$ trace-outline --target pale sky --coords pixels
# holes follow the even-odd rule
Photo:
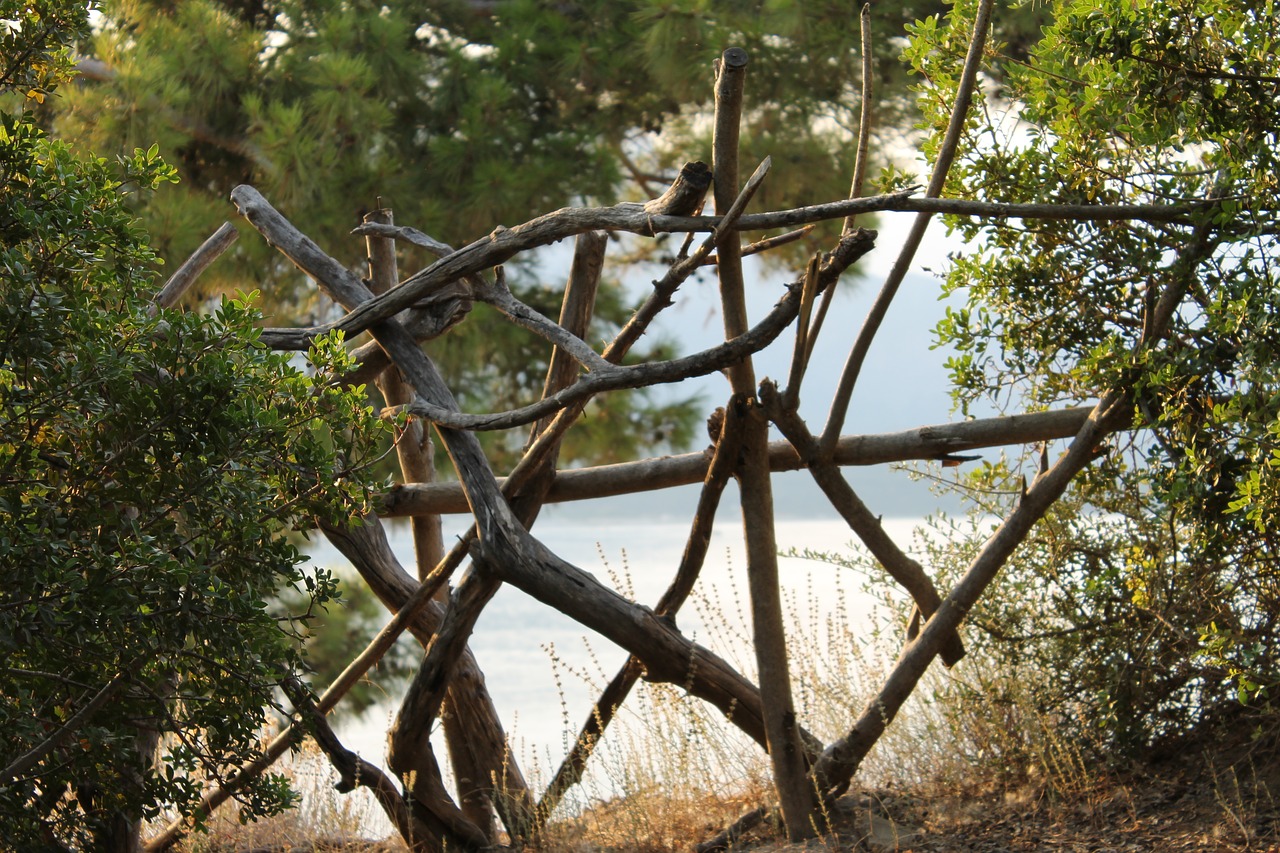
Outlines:
[[[945,365],[949,351],[932,348],[934,327],[944,314],[939,274],[945,269],[947,254],[962,247],[959,238],[947,235],[943,223],[934,220],[867,357],[846,421],[845,434],[887,432],[954,420]],[[815,433],[820,432],[848,351],[899,250],[915,214],[897,213],[880,216],[878,245],[858,266],[861,276],[846,275],[832,305],[804,383],[800,412]],[[708,347],[724,339],[714,273],[706,272],[701,282],[687,282],[676,295],[676,305],[662,313],[653,328],[680,342],[682,355]],[[931,511],[938,502],[927,487],[881,465],[874,468],[846,469],[848,477],[874,511],[891,517],[918,516]],[[697,486],[603,501],[589,511],[606,515],[684,515],[696,502]],[[780,515],[815,517],[832,513],[805,473],[776,476],[776,504]],[[761,272],[760,265],[746,259],[748,314],[753,324],[766,314],[781,296],[783,285],[797,276],[786,269]],[[756,379],[770,377],[785,385],[795,335],[789,328],[773,345],[755,357]],[[718,373],[682,384],[680,392],[701,391],[708,413],[730,396],[727,379]],[[637,272],[630,283],[639,301],[656,272]],[[584,513],[588,508],[579,505],[571,512]],[[562,264],[547,262],[548,272]]]

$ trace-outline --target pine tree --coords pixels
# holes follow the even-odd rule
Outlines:
[[[347,234],[366,211],[382,206],[393,207],[397,219],[456,246],[566,204],[608,204],[657,196],[683,162],[709,158],[710,66],[725,47],[738,44],[750,51],[752,82],[743,156],[781,163],[755,201],[765,209],[836,198],[852,171],[859,88],[858,21],[848,2],[571,2],[326,2],[314,0],[121,0],[103,4],[101,24],[81,66],[86,80],[57,105],[56,132],[101,155],[158,141],[162,154],[179,169],[181,185],[150,200],[142,213],[160,256],[180,261],[230,215],[227,194],[239,183],[252,183],[335,256],[356,267],[363,262],[363,244]],[[508,407],[545,373],[546,348],[478,309],[432,353],[450,376],[465,377],[472,409]],[[637,393],[615,396],[594,420],[593,435],[578,430],[565,448],[566,459],[610,460],[643,446],[681,446],[693,438],[694,407]],[[202,280],[207,294],[260,285],[281,326],[329,310],[328,304],[303,304],[298,274],[259,240],[244,240]],[[878,113],[883,127],[898,129],[913,100],[898,55],[904,23],[946,9],[939,0],[918,0],[874,12]],[[527,302],[554,304],[555,293],[530,270],[513,270],[509,281]],[[599,339],[628,312],[616,291],[599,307]],[[1038,18],[1033,10],[1009,16],[1014,53]],[[403,250],[402,270],[420,269],[433,259],[418,250]],[[797,251],[808,252],[829,235],[816,235]],[[659,339],[646,358],[668,345]]]

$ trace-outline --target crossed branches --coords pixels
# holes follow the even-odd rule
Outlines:
[[[378,294],[294,227],[252,187],[236,187],[231,199],[253,227],[348,312],[328,326],[263,331],[267,344],[289,350],[333,329],[374,338],[356,351],[361,367],[347,382],[397,374],[401,386],[383,386],[389,404],[412,415],[419,452],[401,452],[407,484],[384,495],[378,515],[430,519],[442,512],[470,511],[476,525],[447,553],[422,530],[416,578],[391,554],[377,516],[350,530],[326,530],[395,616],[329,689],[314,699],[294,683],[289,694],[350,787],[370,785],[398,828],[418,850],[494,848],[495,815],[513,840],[532,838],[582,772],[594,747],[637,679],[668,682],[709,703],[771,753],[784,823],[793,839],[813,834],[821,801],[840,793],[935,657],[952,666],[965,654],[958,630],[965,615],[1034,524],[1094,458],[1105,435],[1128,426],[1132,406],[1126,389],[1100,389],[1096,407],[928,427],[890,436],[842,436],[844,417],[862,363],[932,214],[1191,222],[1202,210],[1192,206],[1074,206],[978,204],[938,198],[969,100],[964,87],[925,198],[904,192],[761,214],[743,212],[771,167],[767,159],[738,190],[735,142],[747,56],[731,49],[717,68],[716,216],[691,216],[707,188],[708,167],[690,163],[677,186],[652,204],[559,210],[455,250],[420,232],[374,216],[356,231],[370,239],[370,282],[382,282]],[[785,638],[776,615],[770,471],[805,467],[855,533],[915,602],[919,618],[894,669],[845,737],[823,745],[801,727],[790,706]],[[467,642],[482,609],[505,582],[627,649],[631,657],[586,715],[581,736],[542,797],[533,796],[511,756]],[[953,590],[939,592],[927,570],[894,544],[840,468],[892,460],[949,458],[966,449],[1071,438],[1067,452],[1044,468]],[[700,481],[704,489],[673,584],[654,610],[626,599],[547,549],[530,531],[542,504]],[[571,472],[556,470],[558,444],[596,394],[685,380],[719,370],[729,371],[734,392],[713,428],[709,452]],[[507,412],[464,413],[420,344],[463,321],[473,301],[486,302],[554,347],[551,372],[539,399]],[[874,244],[876,232],[853,227],[852,216],[872,211],[915,211],[917,223],[852,350],[826,426],[815,434],[797,413],[797,400],[821,319],[811,317],[816,303]],[[761,686],[677,630],[673,617],[697,581],[721,492],[731,476],[741,484]],[[393,780],[352,758],[324,723],[325,715],[406,629],[421,641],[426,651],[390,733]],[[688,245],[612,343],[597,353],[583,338],[604,256],[604,231],[706,234],[690,253]],[[846,217],[846,231],[830,251],[816,257],[766,316],[748,324],[736,272],[742,232],[796,225]],[[673,304],[682,282],[715,255],[726,309],[726,340],[677,359],[625,366],[620,361],[663,309]],[[568,237],[580,238],[561,318],[554,322],[518,300],[501,278],[500,265],[520,253]],[[522,462],[505,479],[495,476],[474,432],[534,425]],[[755,383],[751,358],[790,327],[797,328],[795,357],[787,388]],[[446,788],[428,735],[446,702],[468,710],[446,718],[464,755],[450,755],[467,787],[455,798]],[[1157,346],[1199,260],[1189,255],[1146,321],[1152,330],[1140,346]],[[204,797],[206,814],[304,734],[291,727],[266,748],[264,758]],[[458,484],[434,484],[422,457],[429,422],[457,467]],[[409,241],[439,254],[437,262],[397,283],[391,240]],[[964,75],[971,85],[985,38],[991,3],[981,4]],[[147,850],[166,849],[186,830],[177,822],[148,843]],[[444,585],[468,557],[473,567],[449,594]],[[768,443],[767,423],[777,425],[787,441]],[[194,276],[165,288],[166,303]],[[733,829],[703,848],[728,844]]]

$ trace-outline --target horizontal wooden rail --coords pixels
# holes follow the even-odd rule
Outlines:
[[[835,460],[840,466],[871,465],[914,460],[937,459],[972,449],[1068,438],[1075,436],[1093,408],[1077,407],[1055,411],[1014,415],[927,426],[898,432],[841,437],[837,445]],[[559,471],[547,497],[548,503],[584,500],[662,489],[704,481],[711,457],[709,450],[609,465]],[[378,511],[381,516],[392,517],[434,513],[470,513],[461,485],[456,482],[400,485],[383,494]],[[804,464],[787,441],[773,441],[768,445],[771,471],[800,470]]]

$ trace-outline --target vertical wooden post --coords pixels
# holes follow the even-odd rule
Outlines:
[[[794,841],[815,835],[817,796],[808,775],[806,758],[793,705],[778,580],[777,550],[768,456],[768,423],[755,398],[755,375],[750,357],[728,369],[742,430],[743,455],[738,475],[745,534],[753,629],[768,750],[787,834]],[[738,193],[738,141],[748,54],[740,48],[729,48],[717,65],[713,148],[714,164],[714,199],[718,215],[731,207]],[[741,261],[740,236],[731,228],[716,243],[726,339],[746,333],[748,325]]]
[[[408,422],[396,445],[404,482],[429,483],[435,480],[433,448],[429,430],[419,418]],[[411,518],[419,581],[423,579],[444,556],[440,515],[418,515]],[[386,292],[398,284],[398,270],[395,254],[395,240],[386,237],[370,236],[366,238],[370,272],[369,288],[376,296]],[[398,368],[391,366],[378,376],[376,383],[388,406],[404,405],[412,400],[413,390],[402,378]],[[378,209],[366,215],[363,221],[392,225],[395,219],[390,209]]]

